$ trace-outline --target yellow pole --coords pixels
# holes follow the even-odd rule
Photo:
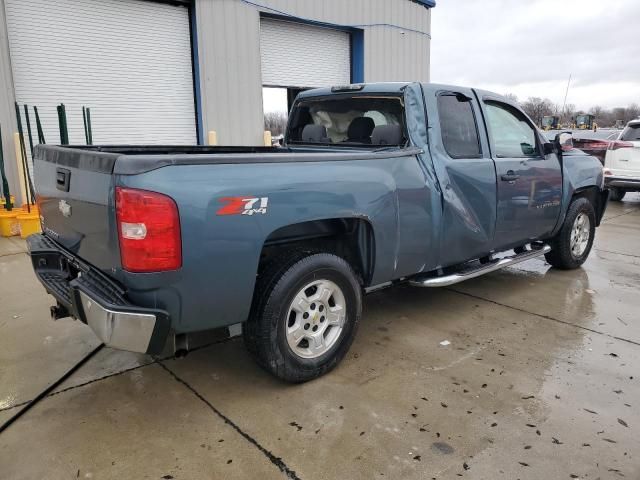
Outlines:
[[[16,158],[17,166],[17,171],[18,183],[20,191],[20,199],[23,205],[26,204],[27,195],[26,192],[26,187],[24,183],[24,167],[22,161],[22,153],[20,137],[19,133],[15,132],[14,135],[14,142]]]
[[[264,131],[263,137],[265,146],[272,146],[272,136],[270,131]]]
[[[217,132],[213,130],[208,132],[208,145],[213,145],[213,146],[217,145]]]

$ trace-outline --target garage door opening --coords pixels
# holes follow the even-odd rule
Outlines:
[[[261,59],[265,129],[271,131],[273,139],[277,141],[284,131],[288,114],[297,95],[307,89],[325,86],[349,84],[351,80],[351,34],[347,31],[270,18],[262,17],[260,25]]]
[[[263,87],[263,94],[264,129],[271,132],[273,141],[277,141],[283,137],[286,128],[286,124],[289,110],[288,105],[288,92],[286,88],[274,87]]]

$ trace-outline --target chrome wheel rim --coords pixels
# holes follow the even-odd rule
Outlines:
[[[313,281],[302,288],[294,297],[289,307],[286,319],[286,338],[289,346],[296,355],[303,358],[316,358],[324,354],[335,345],[343,330],[346,316],[346,304],[345,297],[341,289],[334,282],[324,279]]]
[[[590,234],[590,221],[588,216],[584,213],[580,213],[574,221],[570,239],[570,247],[572,255],[576,258],[581,257],[586,250],[589,242]]]

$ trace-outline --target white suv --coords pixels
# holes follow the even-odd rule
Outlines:
[[[605,158],[604,172],[605,186],[611,190],[610,199],[614,201],[621,201],[627,192],[632,191],[640,191],[640,118],[635,120],[630,121],[620,134],[616,140],[611,141],[608,147]]]

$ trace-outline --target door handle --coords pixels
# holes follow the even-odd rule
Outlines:
[[[67,169],[61,168],[57,168],[56,173],[56,188],[64,192],[69,192],[70,180],[70,174],[71,172]]]
[[[517,174],[512,170],[508,170],[507,173],[501,176],[501,180],[511,182],[516,180],[521,176]]]

